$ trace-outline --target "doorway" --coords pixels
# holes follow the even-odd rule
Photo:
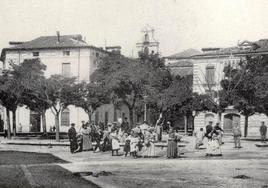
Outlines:
[[[224,123],[223,128],[225,133],[232,133],[233,131],[233,126],[234,124],[238,124],[240,127],[240,115],[232,113],[230,114],[228,114],[224,115]]]

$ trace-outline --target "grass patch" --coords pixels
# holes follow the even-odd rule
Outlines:
[[[0,151],[0,165],[8,165],[12,164],[16,165],[23,164],[34,164],[53,163],[67,163],[67,162],[61,159],[56,157],[51,154],[43,153],[24,152],[14,151]]]
[[[34,166],[28,167],[28,168],[31,173],[33,177],[35,182],[42,188],[72,188],[76,187],[83,188],[99,188],[98,186],[80,177],[74,175],[70,172],[59,166],[55,165],[53,166]]]
[[[6,166],[4,167],[0,167],[0,187],[3,188],[29,188],[31,187],[28,182],[24,175],[24,173],[22,169],[18,166]]]

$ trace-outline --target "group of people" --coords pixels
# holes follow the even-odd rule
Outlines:
[[[222,153],[221,146],[224,142],[222,140],[223,135],[224,131],[223,130],[220,126],[220,124],[218,121],[214,127],[212,126],[212,122],[208,122],[210,123],[206,126],[206,128],[205,132],[203,128],[199,128],[201,129],[195,133],[196,140],[195,149],[199,149],[199,147],[203,145],[203,139],[207,137],[206,156],[222,156]],[[242,148],[240,139],[242,135],[240,127],[238,123],[236,121],[233,126],[233,128],[234,148],[238,148],[238,149]],[[259,130],[260,132],[261,138],[261,142],[266,143],[267,125],[266,127],[265,122],[261,122],[261,125]]]
[[[86,123],[82,120],[82,125],[80,130],[76,133],[75,124],[73,123],[71,124],[71,128],[69,129],[68,134],[70,142],[70,147],[71,153],[93,150],[95,152],[100,151],[104,152],[107,151],[111,151],[112,156],[118,156],[121,148],[123,149],[124,157],[131,156],[135,158],[140,157],[156,157],[156,148],[155,144],[158,143],[161,145],[163,131],[163,124],[158,121],[154,127],[148,125],[146,121],[143,124],[139,125],[132,129],[131,128],[126,117],[121,124],[117,122],[109,123],[102,129],[97,125],[93,123]],[[167,150],[167,158],[176,158],[178,155],[177,141],[181,138],[175,130],[170,126]],[[93,142],[95,142],[95,148],[93,148]],[[170,125],[170,122],[167,123]]]
[[[209,123],[206,127],[206,128],[205,132],[203,128],[202,128],[197,132],[195,132],[196,142],[195,149],[199,149],[199,147],[203,145],[203,139],[206,138],[207,140],[206,152],[206,156],[222,156],[222,153],[221,146],[223,143],[222,139],[224,131],[223,130],[220,126],[220,124],[218,121],[214,127],[212,124],[214,122],[209,122]]]

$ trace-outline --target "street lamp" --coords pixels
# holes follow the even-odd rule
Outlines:
[[[147,121],[147,110],[146,99],[149,97],[146,95],[142,98],[144,98],[144,121]]]

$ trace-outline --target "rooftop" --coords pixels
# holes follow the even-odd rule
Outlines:
[[[182,59],[190,57],[194,55],[197,55],[202,53],[198,50],[191,48],[186,50],[185,50],[181,52],[179,52],[175,54],[171,55],[165,58],[174,59],[178,59],[182,58]]]
[[[6,50],[7,51],[22,50],[32,50],[51,49],[72,48],[92,48],[100,51],[107,52],[101,48],[98,48],[94,46],[92,46],[87,43],[82,39],[82,35],[78,34],[74,35],[60,35],[58,31],[56,36],[42,36],[27,42],[10,42],[11,47],[5,48],[3,49],[1,55],[1,60],[3,60],[5,55]]]

